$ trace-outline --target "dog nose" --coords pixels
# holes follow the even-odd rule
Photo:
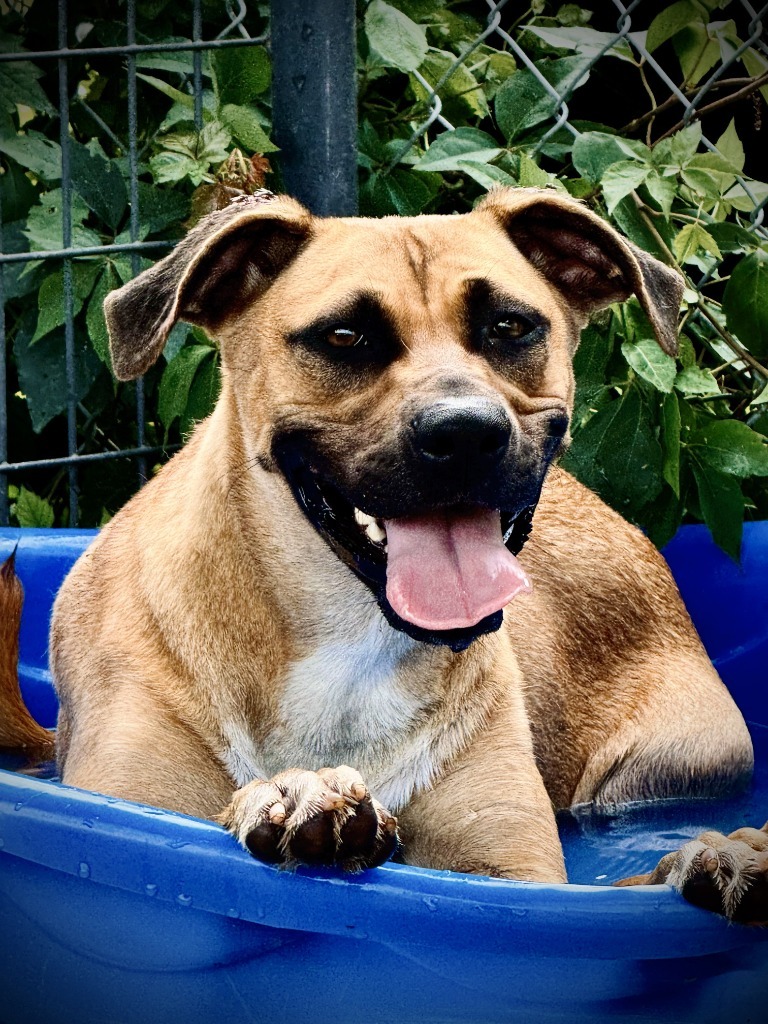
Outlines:
[[[504,407],[488,399],[482,398],[464,399],[453,398],[440,400],[423,409],[412,419],[413,443],[418,453],[427,460],[440,462],[445,465],[466,463],[470,460],[478,460],[485,467],[501,460],[508,448],[512,433],[512,423]]]

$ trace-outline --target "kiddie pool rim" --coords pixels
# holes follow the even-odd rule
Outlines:
[[[0,852],[78,878],[86,871],[92,882],[154,899],[251,922],[265,927],[369,939],[389,945],[403,929],[417,935],[420,944],[462,949],[468,935],[487,934],[489,946],[509,945],[518,955],[616,960],[663,959],[698,956],[734,950],[766,939],[765,933],[731,926],[715,916],[687,905],[669,886],[612,887],[514,882],[392,864],[352,877],[334,871],[301,869],[293,874],[254,862],[222,828],[205,821],[4,771],[0,771]],[[17,564],[23,578],[26,566],[52,547],[63,564],[71,562],[91,540],[96,531],[12,530],[0,530],[0,560],[18,543]],[[747,539],[768,553],[768,523],[748,524]],[[683,529],[683,545],[699,540],[692,527]],[[59,580],[52,581],[45,596],[52,599]]]

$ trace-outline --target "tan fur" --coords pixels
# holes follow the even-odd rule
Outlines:
[[[17,671],[19,648],[19,634],[24,596],[23,587],[15,571],[15,550],[0,566],[0,748],[19,750],[31,761],[52,759],[54,752],[54,735],[41,727],[29,714],[23,702],[19,688]]]
[[[413,641],[388,626],[368,589],[343,565],[304,517],[271,455],[273,435],[300,426],[318,435],[341,480],[376,463],[413,401],[461,387],[502,401],[522,434],[541,447],[548,416],[573,407],[572,355],[589,311],[635,291],[670,351],[679,292],[673,278],[577,204],[546,191],[499,192],[469,216],[374,220],[315,220],[290,200],[244,203],[195,230],[167,260],[109,299],[107,310],[118,373],[131,377],[155,359],[177,315],[206,325],[222,345],[223,383],[218,405],[184,450],[107,525],[67,579],[56,602],[51,642],[52,666],[61,702],[58,755],[65,782],[221,820],[243,838],[246,798],[230,798],[251,779],[343,762],[360,771],[372,793],[401,816],[404,858],[414,863],[541,880],[566,878],[552,808],[722,789],[750,772],[752,753],[746,728],[700,645],[663,561],[642,536],[565,473],[550,470],[522,561],[533,579],[533,593],[512,602],[501,631],[481,637],[462,653]],[[375,293],[395,324],[404,352],[373,374],[338,373],[285,339],[362,289]],[[468,280],[483,278],[545,313],[551,325],[545,356],[502,372],[467,343],[461,303]],[[583,233],[599,264],[595,274],[557,250],[557,227]]]

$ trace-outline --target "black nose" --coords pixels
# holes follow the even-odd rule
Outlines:
[[[501,460],[507,451],[512,433],[512,424],[504,406],[485,398],[463,399],[442,399],[420,411],[412,421],[413,442],[418,454],[430,461],[437,460],[446,465],[464,464],[471,460],[476,460],[486,467]]]

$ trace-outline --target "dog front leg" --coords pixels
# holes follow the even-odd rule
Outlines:
[[[565,882],[567,877],[553,809],[534,759],[527,720],[521,709],[512,706],[494,710],[493,720],[430,789],[417,794],[399,816],[403,856],[408,864],[531,881]]]
[[[356,871],[381,865],[391,856],[397,845],[397,821],[371,795],[358,772],[346,766],[314,772],[294,769],[280,773],[268,781],[255,780],[237,791],[224,811],[213,819],[226,827],[255,858],[270,863],[279,863],[290,867],[301,863],[339,866],[346,871]]]

